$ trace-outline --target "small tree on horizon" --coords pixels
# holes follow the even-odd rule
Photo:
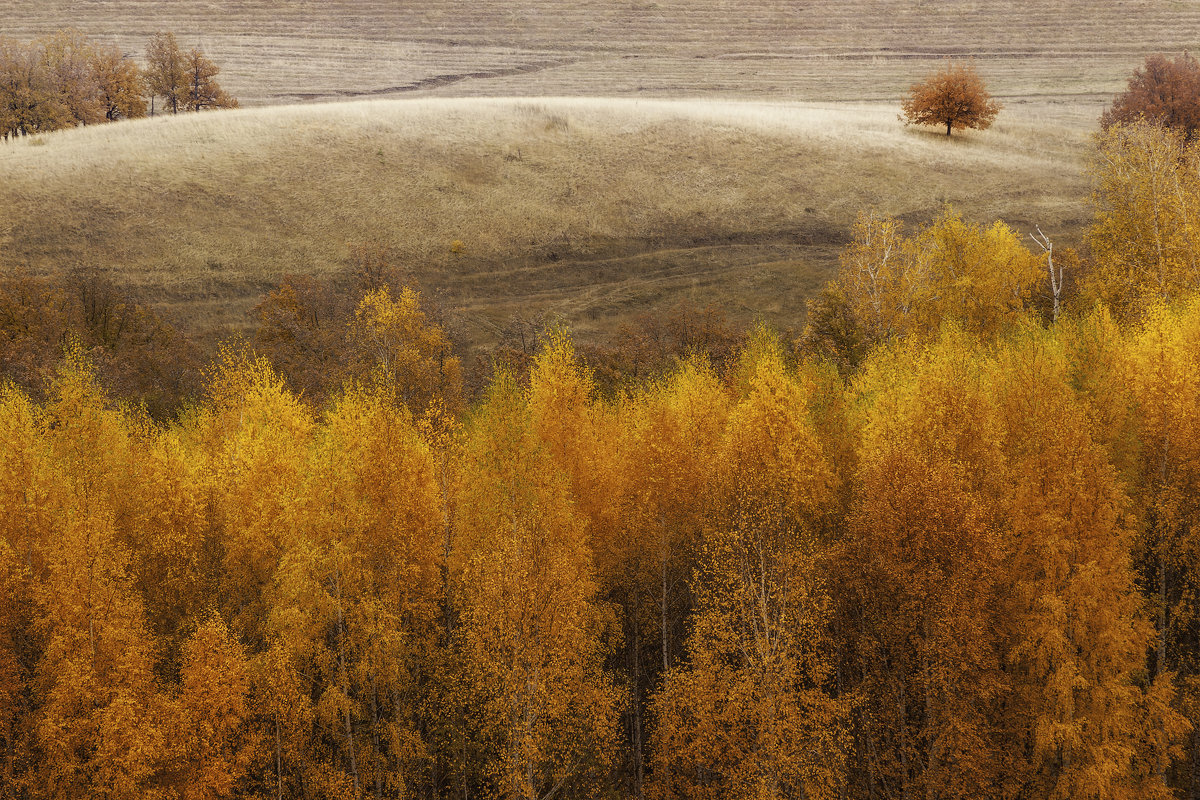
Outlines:
[[[219,73],[220,69],[197,48],[193,48],[183,57],[187,76],[186,99],[186,109],[190,111],[198,111],[208,108],[238,108],[238,101],[226,93],[213,78]]]
[[[1002,107],[987,91],[973,64],[965,64],[947,61],[946,65],[923,82],[910,86],[909,95],[902,100],[903,119],[906,124],[946,126],[946,136],[951,136],[952,130],[970,128],[985,130],[990,126]]]
[[[169,32],[158,32],[150,39],[147,49],[147,57],[146,80],[152,97],[162,97],[169,106],[173,114],[178,113],[180,104],[186,103],[188,88],[188,76],[186,62],[173,33]]]
[[[206,108],[238,108],[237,100],[224,92],[214,78],[221,70],[196,47],[185,53],[181,50],[173,33],[169,32],[159,32],[152,37],[147,48],[147,67],[145,75],[151,96],[162,97],[169,106],[172,113],[176,114],[180,111],[200,111]]]

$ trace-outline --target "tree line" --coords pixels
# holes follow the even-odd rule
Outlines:
[[[1067,316],[1051,329],[1026,316],[989,341],[947,320],[920,345],[899,342],[873,351],[848,385],[828,362],[793,361],[775,336],[753,334],[726,377],[695,360],[612,401],[598,397],[590,373],[562,332],[550,333],[523,384],[503,372],[468,416],[455,420],[436,399],[418,416],[406,408],[389,369],[343,388],[318,415],[299,400],[261,356],[228,350],[209,373],[202,401],[165,427],[104,394],[84,353],[70,352],[40,404],[11,386],[0,393],[3,613],[0,617],[0,731],[6,796],[541,797],[909,796],[1160,797],[1193,781],[1194,544],[1200,308],[1192,298],[1123,327],[1102,311]]]
[[[0,134],[5,140],[69,127],[143,117],[152,112],[157,98],[172,112],[237,107],[237,100],[223,91],[215,79],[220,69],[196,46],[184,52],[171,32],[156,33],[148,43],[145,68],[140,68],[133,59],[117,46],[95,43],[77,30],[66,30],[27,43],[0,36]]]

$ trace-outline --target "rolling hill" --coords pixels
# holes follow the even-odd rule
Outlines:
[[[328,274],[344,268],[350,248],[363,243],[388,248],[424,290],[441,292],[474,342],[484,343],[512,313],[549,310],[563,314],[583,337],[611,329],[631,315],[685,298],[720,302],[738,321],[760,316],[785,328],[802,322],[805,298],[830,275],[856,214],[870,207],[914,221],[928,219],[949,201],[971,220],[1004,219],[1023,233],[1036,225],[1070,243],[1087,215],[1084,167],[1090,118],[1032,104],[1016,107],[987,132],[951,137],[901,127],[891,106],[714,101],[459,98],[362,101],[271,107],[138,121],[70,130],[0,146],[0,270],[41,273],[76,266],[100,267],[141,288],[146,298],[194,330],[240,328],[250,322],[244,312],[286,273]]]

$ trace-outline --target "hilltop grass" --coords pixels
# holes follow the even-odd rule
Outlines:
[[[900,126],[892,106],[549,98],[545,99],[420,99],[277,107],[185,116],[70,130],[0,146],[0,270],[44,273],[76,266],[100,267],[141,288],[144,297],[195,331],[246,327],[248,309],[286,273],[328,274],[344,268],[350,246],[369,243],[388,248],[422,288],[442,292],[473,343],[485,343],[510,314],[546,310],[562,313],[583,336],[611,330],[632,315],[682,299],[719,302],[738,320],[761,316],[782,327],[801,324],[805,299],[830,275],[856,213],[869,207],[916,222],[930,218],[948,201],[971,220],[1003,219],[1022,232],[1036,225],[1069,244],[1087,216],[1084,162],[1090,118],[1085,110],[1028,104],[1009,109],[990,131],[950,138]]]

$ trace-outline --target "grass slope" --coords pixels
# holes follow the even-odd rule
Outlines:
[[[782,326],[799,324],[805,299],[830,273],[856,213],[871,206],[916,222],[951,201],[971,220],[1003,218],[1023,232],[1036,225],[1068,242],[1086,217],[1083,165],[1090,115],[1027,104],[1004,115],[991,131],[951,138],[901,127],[893,107],[736,102],[558,99],[524,100],[467,98],[364,101],[250,109],[74,129],[0,147],[0,270],[50,271],[79,264],[109,268],[143,288],[148,298],[196,330],[247,325],[246,310],[286,272],[326,273],[343,267],[351,244],[374,242],[392,248],[424,288],[443,290],[474,342],[485,344],[509,314],[547,309],[563,313],[583,336],[611,329],[631,315],[685,298],[721,302],[738,319],[762,316]]]

